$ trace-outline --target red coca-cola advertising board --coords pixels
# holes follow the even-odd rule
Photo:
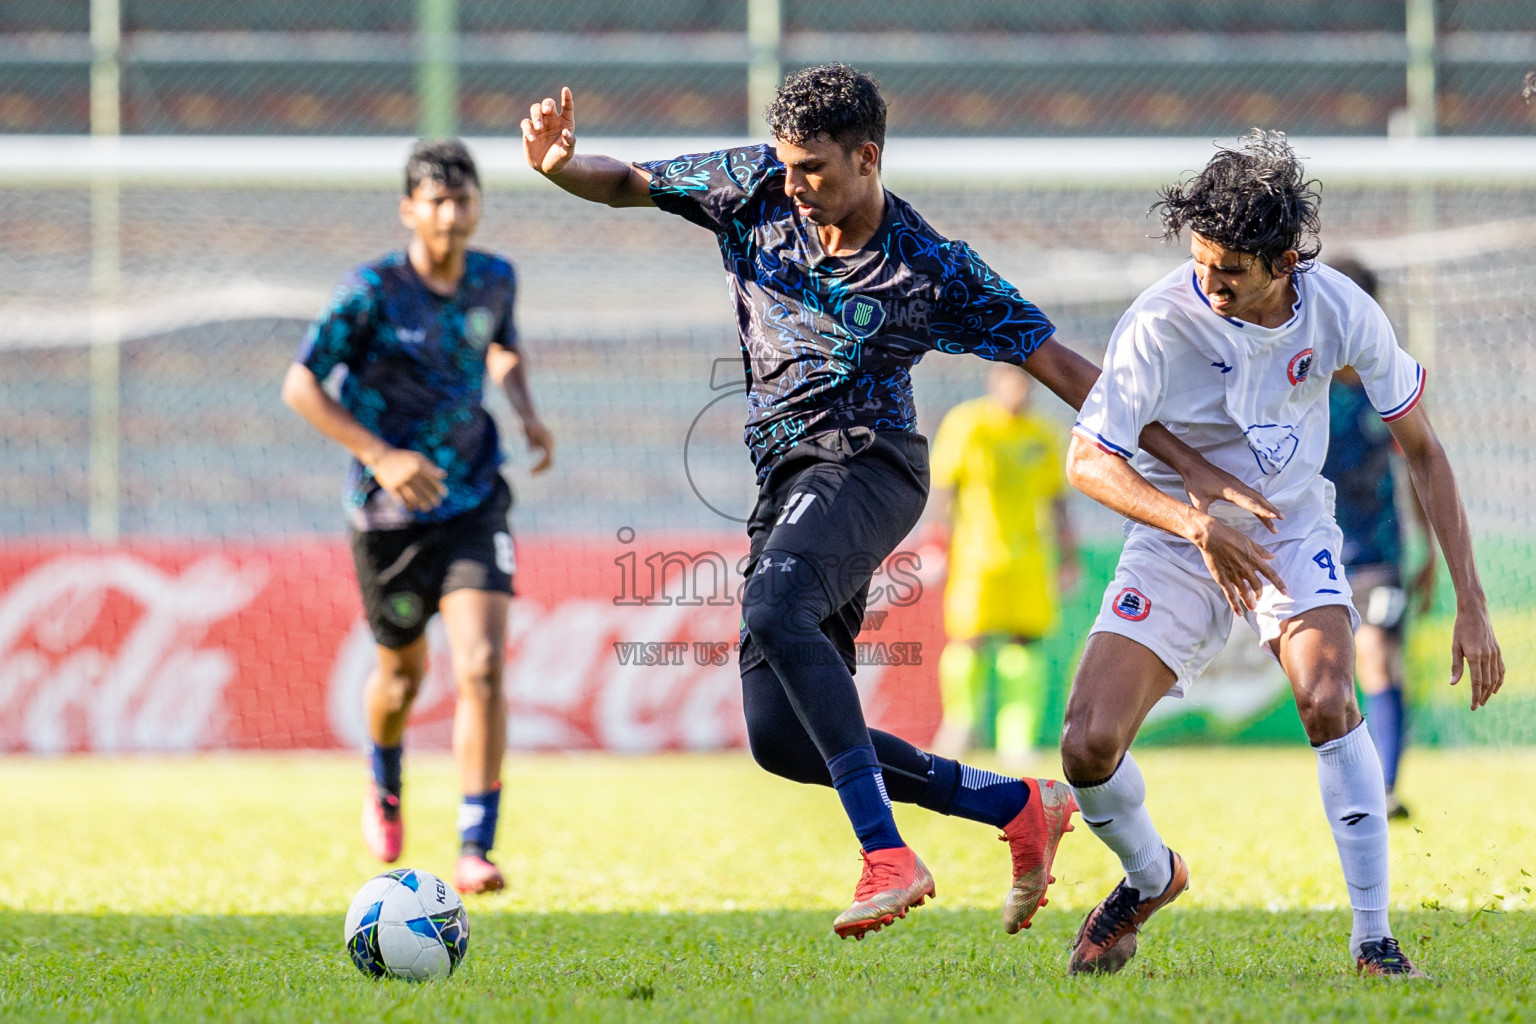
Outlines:
[[[71,752],[350,748],[365,742],[361,694],[374,662],[372,638],[363,622],[349,552],[338,538],[259,543],[132,541],[106,547],[77,542],[17,541],[0,544],[0,752]],[[511,747],[524,750],[594,749],[636,752],[731,747],[745,742],[735,656],[743,539],[732,535],[637,536],[627,529],[609,537],[541,537],[520,542],[505,680]],[[927,580],[918,555],[899,551],[875,575],[856,674],[870,723],[925,743],[939,721],[936,664],[942,641],[939,585]],[[433,622],[431,669],[415,708],[407,743],[417,750],[449,746],[454,688],[442,631]]]

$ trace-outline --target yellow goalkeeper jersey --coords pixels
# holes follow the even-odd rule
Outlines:
[[[945,416],[936,435],[931,462],[932,486],[955,490],[945,611],[947,633],[961,640],[996,632],[1038,638],[1053,628],[1056,616],[1054,531],[1050,503],[1064,492],[1065,482],[1058,428],[1048,419],[1031,414],[1015,417],[988,396],[958,404]]]

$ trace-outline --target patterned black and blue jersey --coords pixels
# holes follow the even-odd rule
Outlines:
[[[976,354],[991,360],[1022,363],[1055,329],[1045,315],[981,260],[964,242],[947,239],[926,223],[910,205],[887,191],[884,220],[871,240],[856,254],[834,258],[823,250],[815,225],[801,217],[784,191],[785,170],[768,145],[759,145],[638,164],[652,175],[651,195],[658,207],[715,232],[729,277],[748,388],[748,417],[745,436],[762,480],[776,460],[806,436],[844,427],[913,431],[916,417],[909,369],[929,351]]]
[[[1321,473],[1334,484],[1336,492],[1335,518],[1343,534],[1342,561],[1347,567],[1399,563],[1401,556],[1401,536],[1395,501],[1395,482],[1392,463],[1395,441],[1381,416],[1374,410],[1363,387],[1354,387],[1334,379],[1329,392],[1330,433],[1329,450]]]
[[[515,349],[517,341],[513,312],[517,284],[512,266],[504,257],[471,250],[456,295],[440,296],[427,287],[401,251],[353,269],[337,287],[329,304],[308,331],[295,358],[323,381],[339,366],[347,369],[339,391],[339,402],[364,426],[392,446],[420,451],[445,471],[446,497],[434,510],[414,513],[382,489],[369,470],[353,460],[343,493],[350,523],[358,530],[388,529],[449,519],[476,508],[493,493],[501,457],[495,424],[482,405],[487,348],[492,342]]]

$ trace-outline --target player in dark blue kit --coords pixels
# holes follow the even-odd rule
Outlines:
[[[935,892],[932,876],[897,832],[891,799],[994,825],[1009,843],[1014,873],[1003,917],[1010,934],[1027,925],[1045,898],[1054,851],[1076,807],[1064,783],[1008,778],[926,753],[894,735],[867,728],[853,680],[855,646],[872,573],[918,521],[928,490],[928,443],[917,433],[909,368],[930,351],[967,353],[1021,365],[1076,407],[1082,405],[1098,370],[1054,340],[1052,323],[962,242],[946,239],[880,183],[886,107],[872,78],[837,63],[790,75],[768,111],[774,143],[636,164],[576,152],[571,90],[534,106],[522,126],[528,163],[562,188],[582,198],[616,207],[656,206],[715,233],[731,285],[748,389],[746,440],[756,465],[760,496],[750,517],[740,666],[750,746],[762,767],[793,780],[835,787],[859,840],[865,864],[852,905],[833,924],[838,935],[860,937],[891,923]],[[1267,517],[1263,501],[1155,426],[1147,431],[1154,450],[1183,473],[1197,502],[1227,498]]]
[[[1408,811],[1394,792],[1400,757],[1406,738],[1403,650],[1404,636],[1410,605],[1418,614],[1427,610],[1433,596],[1437,566],[1434,538],[1412,488],[1404,488],[1405,499],[1426,542],[1425,561],[1404,588],[1403,533],[1398,514],[1397,482],[1394,470],[1396,444],[1381,416],[1373,409],[1358,376],[1351,368],[1335,374],[1330,390],[1330,445],[1322,473],[1336,488],[1335,518],[1343,534],[1342,558],[1361,623],[1355,637],[1356,676],[1364,693],[1371,738],[1381,759],[1390,818],[1408,818]],[[1375,299],[1377,276],[1358,261],[1343,259],[1330,263]]]
[[[328,307],[310,328],[283,383],[284,402],[354,456],[344,491],[353,554],[367,618],[376,639],[379,663],[364,698],[372,743],[373,785],[364,801],[363,830],[368,849],[386,863],[399,859],[403,838],[401,811],[401,743],[409,712],[427,667],[426,623],[435,612],[443,615],[458,692],[453,736],[462,796],[459,819],[462,846],[453,884],[463,893],[502,889],[504,876],[486,857],[495,840],[507,722],[501,679],[515,563],[508,517],[513,497],[502,474],[497,429],[481,402],[486,375],[504,390],[521,419],[529,446],[542,452],[534,473],[549,467],[554,440],[533,410],[514,320],[515,275],[506,258],[467,248],[480,216],[481,198],[476,166],[462,141],[418,142],[407,164],[399,217],[414,234],[407,248],[356,268],[339,284]],[[333,374],[341,376],[338,399],[324,387]]]

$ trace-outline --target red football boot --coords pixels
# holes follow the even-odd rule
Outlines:
[[[361,824],[364,840],[369,852],[385,864],[393,863],[399,859],[403,844],[403,822],[401,817],[399,797],[392,795],[379,796],[371,787],[363,805]]]
[[[1005,930],[1012,935],[1029,926],[1038,908],[1048,904],[1045,894],[1049,884],[1055,881],[1050,871],[1059,842],[1065,833],[1073,831],[1071,816],[1078,808],[1069,786],[1056,780],[1025,778],[1023,782],[1031,793],[1025,808],[1005,827],[999,839],[1008,843],[1012,861],[1013,882],[1005,902],[1004,913]]]
[[[853,937],[857,939],[905,917],[909,909],[921,905],[936,892],[932,875],[909,847],[903,846],[869,853],[860,852],[864,862],[863,872],[856,888],[853,904],[835,919],[834,930],[841,938]]]

